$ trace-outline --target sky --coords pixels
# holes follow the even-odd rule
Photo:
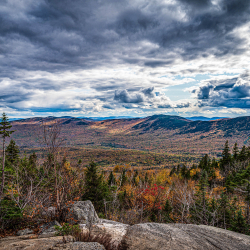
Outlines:
[[[0,112],[6,112],[9,117],[56,116],[94,117],[119,116],[128,116],[141,117],[157,114],[163,114],[184,116],[229,117],[246,116],[250,115],[250,0],[73,0],[0,0]]]

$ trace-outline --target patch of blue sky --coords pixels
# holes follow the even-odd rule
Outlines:
[[[179,85],[171,86],[164,89],[163,91],[167,97],[168,96],[171,100],[172,101],[176,101],[184,99],[190,99],[191,97],[191,93],[187,92],[189,91],[184,91],[185,89],[193,86],[195,82],[188,82],[190,83],[186,83]]]
[[[225,74],[198,74],[192,77],[195,80],[193,81],[187,82],[183,82],[183,84],[173,85],[175,86],[169,86],[165,88],[164,89],[163,91],[167,97],[168,96],[172,101],[176,101],[184,99],[189,99],[191,98],[191,94],[188,90],[187,92],[186,89],[199,84],[200,82],[204,80],[208,80],[214,77],[221,76],[236,76],[235,73],[227,73]],[[186,76],[178,75],[174,77],[174,80],[181,81],[179,80],[183,80],[188,77],[186,77]],[[167,76],[161,76],[164,77],[169,77]]]

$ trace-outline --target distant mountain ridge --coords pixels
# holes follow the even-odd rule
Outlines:
[[[25,123],[36,123],[47,122],[57,120],[63,125],[69,125],[76,126],[74,125],[88,126],[98,128],[104,127],[108,131],[115,130],[121,133],[125,131],[149,133],[159,130],[169,131],[173,131],[177,134],[183,135],[184,134],[205,133],[214,131],[223,131],[224,136],[231,136],[236,133],[242,132],[243,130],[245,134],[248,130],[250,135],[250,116],[246,116],[233,118],[224,118],[207,120],[203,121],[198,119],[196,120],[191,120],[183,117],[170,115],[164,115],[162,114],[158,115],[154,115],[143,118],[116,118],[112,119],[102,120],[93,120],[86,118],[80,118],[67,116],[59,117],[37,117],[19,120],[11,121],[18,124]]]
[[[129,117],[125,118],[119,117],[108,117],[108,119],[93,120],[89,118],[69,117],[71,116],[55,117],[51,116],[47,117],[35,117],[24,119],[10,121],[13,123],[21,124],[22,123],[36,123],[47,122],[57,120],[63,125],[69,124],[74,125],[98,126],[108,124],[111,130],[113,126],[121,126],[127,122],[132,123],[130,127],[133,131],[137,130],[150,133],[150,132],[161,129],[168,130],[174,130],[178,129],[177,133],[183,134],[188,133],[203,132],[207,132],[211,130],[217,129],[222,130],[227,134],[233,133],[235,131],[245,131],[250,130],[250,116],[246,116],[233,118],[229,118],[215,117],[211,118],[201,117],[196,117],[186,118],[178,116],[170,115],[165,115],[162,114],[158,115],[154,115],[143,118],[135,118]]]
[[[71,119],[77,118],[86,120],[97,121],[101,121],[117,119],[125,119],[138,118],[142,119],[147,117],[142,117],[124,116],[118,116],[100,117],[81,117],[65,116],[57,117],[53,116],[49,116],[47,117],[38,117],[20,118],[10,118],[9,121],[25,120],[32,119],[56,119],[69,118],[67,119],[73,118]],[[208,121],[213,120],[224,119],[228,117],[212,117],[212,118],[201,116],[194,116],[192,117],[183,117],[181,118],[193,121]],[[149,117],[164,116],[173,117],[177,117],[177,116],[171,115],[167,115],[162,114],[158,115],[148,116]]]
[[[145,118],[130,118],[101,120],[97,121],[83,118],[70,117],[66,116],[62,117],[37,117],[20,120],[16,120],[11,122],[15,131],[12,136],[19,146],[26,148],[39,147],[38,132],[39,128],[42,123],[52,124],[56,120],[62,127],[62,132],[63,136],[67,142],[67,147],[75,147],[97,150],[108,150],[112,149],[123,150],[136,150],[163,154],[176,155],[181,155],[182,159],[188,159],[184,157],[200,157],[207,153],[217,157],[221,152],[227,139],[232,147],[236,141],[241,148],[244,144],[248,145],[250,133],[250,116],[203,121],[199,120],[193,121],[183,117],[166,115],[153,115]]]

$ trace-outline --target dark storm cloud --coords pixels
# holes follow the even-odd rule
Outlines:
[[[250,1],[242,0],[221,0],[216,3],[209,0],[181,0],[168,2],[157,0],[153,1],[111,0],[74,0],[40,0],[13,1],[1,1],[0,16],[0,79],[7,78],[14,82],[16,72],[23,71],[42,71],[60,74],[65,71],[84,70],[105,67],[111,68],[116,65],[129,63],[143,67],[155,68],[173,64],[177,60],[190,60],[198,58],[205,58],[211,54],[218,58],[227,55],[243,55],[249,48],[241,46],[246,40],[231,32],[250,21]],[[79,83],[68,83],[58,80],[49,81],[49,77],[32,80],[24,78],[14,86],[21,91],[13,92],[13,98],[3,92],[0,101],[0,105],[17,107],[20,101],[30,100],[35,95],[36,91],[60,91],[70,87],[79,87]],[[210,100],[211,93],[218,93],[226,98],[227,94],[232,98],[243,98],[248,92],[248,87],[227,85],[219,86],[212,84],[201,89],[196,93],[200,100]],[[152,98],[150,89],[131,94],[128,90],[133,88],[133,83],[129,83],[125,90],[117,91],[114,98],[118,103],[137,104],[142,103],[148,98]],[[95,80],[89,80],[95,90],[101,92],[125,88],[117,81],[101,84],[96,84]],[[65,111],[71,110],[70,106],[64,105]],[[227,87],[231,90],[227,93]],[[159,105],[169,105],[164,103]],[[56,108],[52,110],[62,110]]]
[[[32,93],[23,93],[10,91],[6,93],[0,93],[0,103],[5,103],[10,105],[14,103],[17,103],[23,101],[29,100],[32,95],[30,94]]]
[[[179,4],[183,5],[183,11],[187,16],[186,20],[176,20],[175,15],[178,5],[170,4],[164,4],[158,1],[151,4],[146,1],[144,5],[137,4],[130,5],[130,1],[99,1],[95,0],[89,1],[73,1],[63,0],[59,1],[45,0],[18,2],[13,7],[10,1],[3,2],[3,7],[0,11],[0,33],[1,53],[6,56],[4,65],[8,66],[31,69],[45,69],[49,71],[61,69],[68,67],[78,67],[91,68],[111,63],[114,58],[113,52],[119,52],[120,48],[125,51],[124,42],[129,46],[136,46],[136,42],[147,40],[161,47],[147,51],[135,51],[134,63],[137,63],[141,55],[145,55],[148,59],[160,57],[169,52],[181,47],[182,51],[177,53],[176,57],[165,60],[145,61],[145,65],[155,67],[162,64],[170,63],[180,56],[185,59],[194,58],[202,55],[207,50],[214,48],[218,57],[229,53],[244,53],[244,50],[239,50],[239,45],[244,41],[229,34],[234,28],[249,21],[249,9],[250,1],[242,0],[224,0],[217,6],[212,6],[211,1],[205,0],[179,0]],[[201,6],[211,6],[205,11],[193,14],[184,8],[187,4],[194,8]],[[173,12],[173,17],[165,14]],[[127,60],[121,56],[120,61]],[[16,56],[6,58],[11,55]]]
[[[123,11],[119,16],[116,21],[116,28],[117,32],[121,34],[122,35],[135,34],[133,33],[143,32],[147,30],[148,29],[154,28],[159,25],[158,22],[154,16],[142,12],[141,10],[137,9],[130,9]]]
[[[153,91],[154,91],[154,87],[150,87],[148,88],[142,89],[141,92],[145,94],[143,95],[150,97],[154,97],[155,95]]]
[[[108,109],[115,109],[115,107],[109,104],[106,104],[102,106],[103,108]]]
[[[248,72],[241,75],[237,78],[226,79],[222,80],[215,80],[207,82],[206,85],[202,86],[192,92],[196,94],[198,101],[198,106],[202,107],[207,106],[218,107],[243,108],[250,108],[250,75]]]
[[[196,91],[198,99],[208,99],[209,97],[210,92],[214,87],[211,85],[206,85],[208,86],[204,86],[200,87],[198,91]]]
[[[140,103],[144,101],[144,97],[141,93],[133,94],[132,95],[126,90],[116,90],[115,93],[114,100],[118,101],[122,103]]]
[[[206,5],[204,6],[211,4],[211,0],[177,0],[183,3],[185,3],[195,6],[202,6]]]
[[[134,91],[131,93],[127,90],[117,90],[115,91],[114,100],[117,101],[122,104],[122,106],[126,108],[127,109],[142,109],[146,110],[165,109],[176,108],[180,109],[190,107],[190,103],[189,102],[185,102],[181,103],[171,102],[171,101],[165,94],[157,92],[154,92],[154,87],[148,87],[150,88],[146,88]]]
[[[136,89],[129,89],[129,91],[133,91],[135,93],[129,93],[128,90],[116,90],[114,96],[114,100],[118,101],[122,103],[136,103],[136,104],[151,100],[151,99],[155,97],[154,88],[155,87],[151,87],[147,88],[141,89],[139,91]]]

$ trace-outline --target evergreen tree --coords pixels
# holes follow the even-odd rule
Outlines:
[[[10,137],[10,135],[15,131],[12,131],[10,130],[12,126],[9,122],[8,119],[7,115],[4,113],[3,113],[1,118],[0,127],[0,135],[2,135],[3,141],[3,157],[2,168],[2,172],[0,192],[0,202],[1,200],[4,192],[5,178],[5,147],[6,137]]]
[[[123,168],[122,173],[120,179],[121,186],[124,186],[128,179],[126,175],[126,170],[124,169]]]
[[[238,147],[237,142],[234,144],[233,151],[233,158],[235,162],[238,158],[239,152],[239,151]]]
[[[19,152],[20,154],[19,148],[16,144],[14,140],[12,138],[9,144],[6,149],[6,159],[9,163],[14,164],[19,158]]]
[[[176,172],[177,176],[180,172],[180,165],[178,164]]]
[[[218,160],[217,162],[215,158],[213,158],[211,164],[211,169],[215,169],[219,168],[219,165]]]
[[[219,207],[218,211],[219,215],[219,224],[221,228],[227,229],[228,227],[231,223],[231,213],[229,199],[226,193],[227,192],[222,192],[221,196],[218,202],[219,202]]]
[[[245,161],[247,158],[247,150],[245,145],[244,145],[241,150],[238,157],[240,161]]]
[[[167,199],[163,208],[163,215],[167,223],[168,222],[172,222],[172,218],[171,220],[170,215],[173,210],[173,208],[169,200],[170,199]]]
[[[208,205],[208,212],[209,210],[208,217],[208,221],[210,225],[215,226],[216,221],[217,217],[217,213],[216,213],[218,206],[217,202],[213,196],[212,198]]]
[[[171,177],[176,171],[176,167],[175,166],[171,169],[170,174]]]
[[[194,206],[191,210],[192,217],[195,223],[207,224],[208,222],[209,215],[207,214],[208,210],[207,211],[208,204],[207,197],[206,199],[206,194],[208,186],[208,176],[206,171],[204,169],[201,173],[201,175],[198,186],[199,187],[199,191],[196,193],[196,197]]]
[[[116,180],[114,176],[112,170],[111,172],[108,179],[108,185],[110,186],[114,186],[116,184]]]
[[[188,170],[185,164],[183,164],[183,166],[181,168],[180,173],[183,178],[186,178],[187,172]]]
[[[229,144],[228,140],[227,140],[224,147],[222,154],[221,164],[221,168],[224,170],[226,165],[230,164],[231,160],[231,156],[229,146]]]
[[[250,235],[248,234],[250,234],[249,230],[250,228],[248,224],[247,224],[245,219],[243,215],[242,216],[242,211],[240,210],[235,214],[237,215],[233,218],[231,226],[229,229],[236,232],[246,234]]]
[[[36,167],[37,163],[37,156],[34,151],[29,157],[29,165],[33,167],[34,169]],[[66,162],[66,157],[65,159],[64,157],[62,165],[63,164]]]
[[[85,188],[83,196],[82,195],[82,200],[90,200],[94,205],[97,211],[101,211],[103,208],[103,203],[104,199],[108,199],[109,197],[109,193],[108,188],[106,184],[103,179],[103,175],[99,174],[97,165],[93,162],[91,162],[87,168],[86,172],[85,173]]]
[[[207,153],[201,160],[198,167],[201,169],[206,170],[208,172],[210,169],[211,161]]]

